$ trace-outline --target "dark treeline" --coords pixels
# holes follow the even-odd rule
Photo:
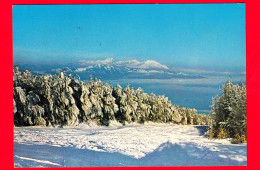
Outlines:
[[[147,121],[158,122],[171,122],[177,124],[182,124],[207,125],[211,123],[211,119],[210,116],[202,114],[197,114],[196,109],[185,108],[173,105],[164,95],[146,94],[141,88],[133,89],[128,86],[124,89],[119,85],[114,87],[106,83],[103,83],[98,79],[91,80],[85,83],[75,78],[66,75],[62,72],[58,75],[44,75],[32,74],[29,70],[19,71],[19,67],[13,67],[13,103],[14,125],[19,126],[30,126],[39,125],[43,126],[68,125],[73,125],[90,120],[92,120],[101,125],[109,125],[110,121],[114,120],[123,124],[132,122],[143,123]]]
[[[210,132],[210,138],[220,138],[218,139],[227,138],[233,138],[231,143],[241,143],[246,142],[247,136],[247,114],[246,87],[243,83],[237,84],[232,84],[230,77],[227,82],[223,85],[222,94],[217,96],[213,99],[212,106],[212,117],[213,119]]]

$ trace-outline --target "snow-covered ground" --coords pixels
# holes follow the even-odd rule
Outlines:
[[[177,125],[168,124],[149,123],[145,125],[135,124],[126,125],[126,126],[115,125],[108,127],[102,127],[91,124],[82,124],[78,127],[49,128],[43,127],[14,127],[14,153],[15,167],[92,167],[145,166],[210,166],[243,165],[247,165],[247,144],[231,144],[229,140],[210,140],[204,136],[208,126]]]

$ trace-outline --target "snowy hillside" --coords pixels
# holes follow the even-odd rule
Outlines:
[[[14,141],[15,167],[102,167],[111,166],[115,167],[120,166],[208,166],[243,165],[247,165],[247,155],[246,144],[231,144],[228,139],[220,140],[210,140],[203,135],[207,131],[207,126],[180,125],[166,124],[150,123],[145,125],[131,124],[124,126],[115,124],[108,127],[103,127],[91,124],[80,124],[78,128],[72,127],[57,128],[27,127],[15,127],[14,132]]]

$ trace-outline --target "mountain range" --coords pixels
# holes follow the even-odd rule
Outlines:
[[[172,71],[172,69],[169,69],[168,66],[162,64],[156,61],[152,60],[140,61],[136,60],[116,61],[112,58],[108,58],[104,60],[83,60],[76,62],[68,64],[63,65],[47,66],[41,66],[33,67],[28,65],[25,69],[29,69],[34,72],[43,73],[49,73],[54,74],[58,73],[62,71],[69,75],[80,77],[83,80],[87,80],[91,77],[95,77],[100,78],[103,80],[124,79],[170,79],[174,78],[185,79],[196,79],[205,78],[205,77],[198,75],[184,74],[186,73]]]

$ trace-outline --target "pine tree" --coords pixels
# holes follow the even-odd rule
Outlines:
[[[14,104],[13,108],[15,125],[29,126],[36,125],[49,126],[62,125],[71,125],[92,120],[101,125],[108,125],[112,119],[123,123],[128,122],[135,122],[144,123],[145,121],[164,122],[170,122],[180,124],[208,124],[209,116],[198,115],[196,109],[182,108],[174,105],[163,95],[158,96],[152,93],[150,95],[146,93],[140,88],[135,89],[129,86],[124,89],[119,85],[113,87],[107,83],[103,84],[101,80],[96,78],[91,79],[87,82],[79,81],[78,77],[67,76],[62,70],[59,74],[49,75],[45,75],[33,74],[29,71],[19,71],[19,67],[13,67],[13,86]],[[241,110],[241,107],[235,107],[230,114],[236,119],[240,119],[234,110]],[[245,120],[241,125],[246,126]],[[229,121],[231,125],[233,122]]]
[[[215,97],[212,102],[212,109],[213,123],[211,128],[211,132],[212,131],[219,133],[227,133],[225,137],[237,138],[237,136],[244,136],[246,139],[247,133],[247,121],[246,98],[246,86],[242,83],[238,84],[234,84],[231,82],[231,78],[230,77],[224,85],[223,84],[222,94]],[[219,134],[215,134],[214,137],[220,136],[224,136]]]

